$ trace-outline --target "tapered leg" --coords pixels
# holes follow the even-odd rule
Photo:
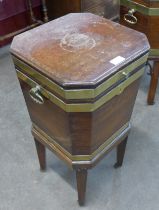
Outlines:
[[[41,171],[44,171],[46,168],[46,159],[45,150],[45,146],[38,141],[34,138],[35,143],[37,151],[39,162]]]
[[[114,166],[116,168],[123,166],[122,165],[125,153],[126,146],[128,137],[126,137],[117,147],[117,161]]]
[[[159,70],[159,61],[155,61],[154,64],[152,73],[151,78],[149,90],[148,95],[147,102],[149,105],[153,105],[154,104],[154,100],[157,87],[158,82]]]
[[[87,169],[77,169],[76,172],[77,185],[78,195],[78,201],[80,206],[84,205],[85,201],[86,186],[87,178]]]

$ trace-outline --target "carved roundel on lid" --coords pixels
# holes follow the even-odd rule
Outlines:
[[[74,14],[70,14],[49,22],[43,25],[26,32],[15,37],[11,46],[11,52],[32,66],[36,68],[48,77],[63,87],[75,86],[96,85],[121,68],[149,50],[149,45],[145,36],[145,35],[98,16],[88,13],[76,13]],[[112,60],[116,58],[122,58],[122,61],[113,63]]]

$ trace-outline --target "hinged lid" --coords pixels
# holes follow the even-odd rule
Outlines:
[[[144,54],[149,50],[149,45],[145,35],[134,30],[125,27],[113,22],[89,13],[70,14],[47,23],[43,25],[19,35],[15,37],[11,46],[11,52],[18,57],[37,69],[56,83],[65,88],[73,88],[95,86],[99,84],[104,80],[105,80],[117,71],[129,64],[134,60]]]

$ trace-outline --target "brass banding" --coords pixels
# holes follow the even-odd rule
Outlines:
[[[145,15],[154,16],[158,16],[159,14],[159,8],[150,8],[146,6],[133,1],[127,0],[120,0],[120,4],[123,6],[125,6],[135,10]]]
[[[105,103],[110,100],[115,96],[121,94],[124,90],[127,87],[136,80],[142,76],[144,72],[144,68],[142,68],[134,74],[128,78],[128,79],[121,83],[116,87],[93,103],[75,103],[77,104],[72,103],[68,104],[63,101],[47,90],[45,88],[41,87],[41,91],[40,92],[43,96],[47,98],[52,102],[67,112],[92,112],[99,108],[100,107]],[[18,70],[16,70],[18,78],[26,82],[29,86],[34,87],[38,85],[35,81],[34,81]]]
[[[159,49],[150,49],[149,57],[150,56],[159,56]]]
[[[38,82],[43,86],[44,86],[54,94],[56,93],[57,94],[63,98],[66,99],[91,99],[95,98],[103,92],[110,88],[112,85],[121,80],[126,76],[124,74],[128,75],[130,73],[135,69],[140,66],[144,64],[147,60],[148,54],[145,54],[145,55],[135,61],[129,65],[118,72],[110,78],[104,82],[93,89],[81,89],[67,90],[63,88],[45,76],[41,74],[32,67],[28,65],[14,56],[13,55],[13,59],[17,69],[27,74],[29,77]]]
[[[128,122],[124,125],[109,138],[105,140],[105,142],[97,149],[91,154],[89,155],[73,155],[57,143],[54,139],[49,136],[37,126],[38,125],[33,124],[33,128],[32,129],[33,133],[35,132],[40,138],[43,141],[48,145],[54,150],[56,150],[57,153],[58,151],[58,150],[67,156],[70,160],[75,161],[89,161],[91,160],[103,150],[113,143],[113,142],[117,136],[119,136],[124,130],[128,128],[130,129],[130,123]]]

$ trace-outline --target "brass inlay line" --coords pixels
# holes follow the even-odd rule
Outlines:
[[[133,9],[145,15],[154,16],[158,16],[159,14],[159,8],[150,8],[146,6],[133,1],[125,0],[120,0],[120,4],[123,6],[125,6]]]
[[[159,56],[159,49],[150,49],[149,57],[150,56]]]
[[[66,99],[92,99],[96,97],[106,90],[114,84],[124,78],[124,74],[122,73],[128,74],[132,72],[132,71],[146,62],[148,57],[148,54],[145,55],[118,72],[113,76],[94,89],[84,89],[66,90],[64,89],[49,79],[38,72],[33,68],[26,64],[22,61],[18,59],[14,56],[13,57],[14,62],[18,69],[22,69],[22,71],[26,72],[32,79],[36,79],[38,81],[43,85],[48,88],[62,97]]]
[[[41,86],[40,93],[51,101],[62,109],[67,112],[92,112],[99,108],[100,107],[105,103],[111,99],[115,96],[121,94],[124,90],[127,87],[136,80],[141,77],[144,72],[144,68],[143,68],[138,71],[138,72],[134,74],[126,80],[120,84],[112,90],[102,97],[97,100],[96,102],[92,103],[86,103],[68,104],[63,101],[48,91],[42,87]],[[24,81],[29,85],[32,87],[34,87],[38,85],[38,84],[28,77],[19,71],[17,70],[17,77]]]
[[[123,132],[126,128],[130,127],[130,123],[128,122],[123,126],[109,138],[96,150],[91,154],[89,155],[73,155],[71,154],[61,146],[52,138],[49,136],[37,126],[34,123],[33,126],[33,132],[34,130],[34,129],[39,133],[42,140],[43,141],[47,144],[54,150],[56,150],[56,152],[60,151],[67,156],[70,160],[75,161],[89,161],[91,160],[98,154],[103,150],[109,145],[113,142],[113,140]]]

